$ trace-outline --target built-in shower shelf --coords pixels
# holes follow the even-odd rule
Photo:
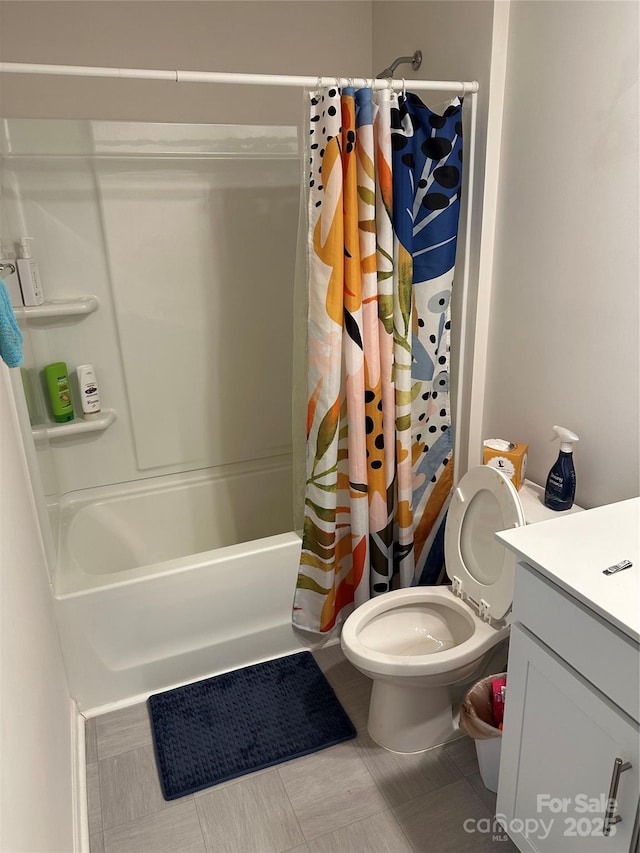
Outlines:
[[[97,296],[90,295],[81,297],[47,301],[40,305],[25,307],[16,307],[14,311],[17,318],[22,319],[59,318],[87,315],[96,311],[100,305]]]
[[[43,426],[39,426],[32,429],[32,433],[35,440],[41,440],[45,439],[52,440],[75,436],[93,432],[105,431],[116,420],[117,414],[115,410],[107,409],[102,412],[97,418],[85,419],[78,417],[74,420],[67,423]]]

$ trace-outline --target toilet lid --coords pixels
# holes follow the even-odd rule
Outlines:
[[[445,561],[449,578],[456,584],[458,578],[464,595],[479,605],[484,602],[483,608],[492,618],[501,619],[512,605],[516,554],[495,539],[495,532],[521,526],[526,522],[517,492],[510,479],[497,469],[484,465],[473,468],[464,476],[455,490],[448,512],[445,530]]]

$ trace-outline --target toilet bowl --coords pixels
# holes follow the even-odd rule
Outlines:
[[[542,488],[527,482],[518,493],[509,479],[494,467],[480,466],[469,470],[456,488],[449,508],[445,530],[445,563],[452,586],[415,587],[388,592],[361,605],[345,620],[340,643],[349,662],[373,680],[368,723],[369,736],[380,745],[397,753],[422,752],[457,736],[453,718],[451,689],[454,685],[475,680],[497,645],[508,638],[516,556],[495,539],[496,532],[558,515],[542,505]]]

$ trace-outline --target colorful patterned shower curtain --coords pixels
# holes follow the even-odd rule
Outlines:
[[[309,288],[308,342],[307,475],[302,555],[293,610],[294,625],[325,634],[344,621],[355,606],[394,587],[437,582],[442,560],[428,560],[441,526],[453,485],[451,423],[449,396],[450,304],[456,249],[462,166],[462,102],[456,98],[441,116],[433,112],[414,94],[334,87],[310,94],[308,238]]]

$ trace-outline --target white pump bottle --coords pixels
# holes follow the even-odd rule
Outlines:
[[[16,262],[23,303],[26,306],[33,306],[43,304],[44,298],[38,265],[36,259],[31,256],[28,241],[33,239],[32,237],[24,236],[19,239],[20,255]]]

